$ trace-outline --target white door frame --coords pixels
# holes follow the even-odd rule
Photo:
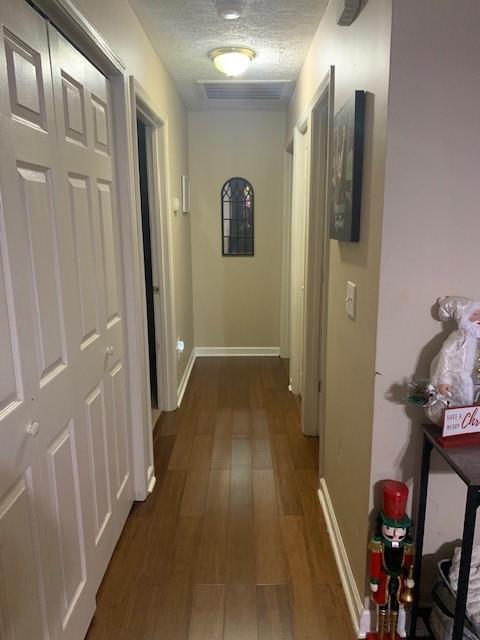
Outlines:
[[[307,192],[308,184],[307,180],[309,155],[308,148],[308,118],[304,118],[294,129],[293,136],[293,167],[292,190],[291,231],[291,245],[290,320],[290,390],[296,395],[301,393],[302,389],[304,317],[304,288],[305,266],[305,222],[307,206]]]
[[[160,115],[138,81],[130,75],[130,93],[132,104],[132,134],[134,142],[134,165],[136,181],[135,195],[138,219],[141,223],[141,201],[139,188],[137,131],[136,122],[137,115],[148,127],[151,135],[147,135],[146,145],[150,216],[152,265],[154,284],[158,289],[158,293],[155,297],[155,328],[158,358],[157,362],[158,408],[162,411],[173,411],[178,407],[177,388],[177,364],[175,336],[174,292],[172,243],[170,218],[168,214],[170,198],[168,163],[168,124],[166,119]],[[146,301],[144,265],[142,260],[142,294]],[[147,339],[146,361],[149,368]],[[145,324],[145,335],[149,335]],[[145,323],[147,320],[145,308]]]
[[[309,105],[308,112],[310,139],[310,158],[308,179],[309,187],[309,201],[306,230],[305,301],[304,358],[304,372],[302,390],[302,410],[301,423],[303,433],[307,435],[318,435],[323,439],[323,431],[325,404],[326,331],[327,322],[329,249],[329,217],[330,183],[329,179],[331,146],[330,141],[334,104],[334,68],[332,67],[321,83]],[[324,167],[319,167],[318,152],[319,140],[314,139],[317,131],[316,120],[319,116],[318,109],[326,109],[326,154]],[[318,193],[319,172],[324,170],[323,195]]]
[[[131,102],[129,96],[129,80],[125,65],[94,27],[71,0],[32,0],[39,10],[57,26],[84,55],[100,69],[111,82],[115,116],[113,120],[116,149],[115,165],[117,177],[118,201],[120,222],[123,277],[125,330],[124,334],[127,376],[127,405],[130,418],[129,426],[133,475],[133,499],[144,500],[155,484],[151,420],[151,411],[148,381],[148,362],[146,356],[146,343],[145,297],[142,288],[143,257],[141,253],[141,222],[138,218],[135,194],[135,177],[133,159],[133,143],[131,127]]]
[[[287,147],[284,152],[284,177],[283,200],[282,235],[282,264],[281,287],[280,341],[280,357],[285,358],[290,358],[290,307],[291,255],[291,226],[292,204],[293,150],[293,140]]]

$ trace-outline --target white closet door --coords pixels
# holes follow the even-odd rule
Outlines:
[[[95,606],[93,581],[88,578],[85,514],[92,510],[87,490],[89,460],[82,418],[73,401],[76,391],[74,330],[79,312],[72,285],[75,275],[72,259],[73,237],[69,215],[62,204],[62,189],[46,23],[31,7],[17,0],[2,0],[0,11],[1,31],[0,54],[0,194],[0,442],[0,637],[19,640],[43,638],[76,640],[84,637]]]
[[[0,1],[0,277],[0,571],[0,638],[11,640],[83,640],[95,609],[95,594],[132,503],[123,347],[122,281],[113,164],[114,148],[109,81],[27,4],[19,0]]]
[[[50,25],[49,32],[54,95],[62,170],[66,196],[65,207],[71,216],[74,233],[74,249],[70,258],[74,265],[80,311],[76,337],[75,385],[78,411],[83,414],[90,458],[88,490],[93,498],[92,522],[89,531],[94,557],[91,565],[96,587],[100,583],[132,503],[132,491],[127,432],[127,416],[125,398],[125,366],[123,350],[122,277],[119,249],[120,245],[114,174],[114,147],[110,85],[108,80]]]

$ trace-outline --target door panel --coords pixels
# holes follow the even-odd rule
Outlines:
[[[62,302],[58,255],[50,171],[39,167],[18,164],[17,169],[19,176],[21,197],[23,206],[22,211],[26,218],[26,225],[28,231],[30,267],[34,302],[34,332],[38,371],[38,378],[40,387],[47,383],[47,378],[59,374],[66,365],[65,338],[61,306]]]
[[[113,430],[115,454],[115,489],[117,498],[119,498],[125,486],[128,476],[128,455],[126,443],[125,420],[124,387],[124,382],[123,367],[121,361],[114,366],[110,373],[110,412],[114,419],[115,429]]]
[[[94,499],[95,517],[95,544],[98,544],[101,537],[111,515],[111,506],[110,477],[108,447],[108,439],[103,388],[103,384],[99,384],[88,396],[85,401],[89,439],[91,463],[91,482]]]
[[[94,129],[94,145],[97,151],[103,152],[107,155],[110,155],[109,142],[109,131],[107,110],[108,110],[107,105],[98,98],[92,94],[91,101],[93,111]]]
[[[0,606],[1,618],[0,623],[1,637],[7,639],[13,638],[18,639],[36,638],[44,625],[44,600],[39,593],[43,586],[41,579],[41,566],[37,543],[38,539],[37,523],[32,516],[31,470],[27,468],[22,476],[1,499],[0,506]]]
[[[75,176],[69,174],[68,181],[73,229],[75,240],[75,259],[79,288],[79,300],[81,311],[81,325],[80,348],[85,350],[100,334],[98,311],[98,299],[97,284],[95,274],[95,241],[94,220],[92,208],[92,196],[90,192],[90,185],[88,176]]]
[[[0,351],[2,355],[0,362],[0,423],[5,422],[9,414],[13,412],[22,401],[19,354],[18,349],[18,337],[15,316],[15,311],[12,296],[12,285],[5,240],[5,223],[2,209],[0,207]]]
[[[107,328],[110,328],[116,321],[120,321],[117,288],[117,271],[115,261],[115,242],[113,222],[112,201],[111,184],[98,182],[97,187],[98,193],[99,211],[101,226],[101,237],[102,241],[101,245],[103,258],[104,282]]]
[[[4,28],[4,39],[5,55],[10,102],[11,115],[27,122],[35,125],[42,129],[46,129],[46,116],[42,72],[42,60],[41,53],[33,49],[23,40]]]
[[[79,142],[85,146],[87,145],[86,132],[84,99],[82,86],[64,72],[61,73],[64,118],[65,130],[65,136],[67,140]]]
[[[114,142],[112,135],[110,82],[50,25],[49,32],[55,105],[58,114],[60,150],[65,181],[68,185],[69,197],[68,206],[72,215],[75,244],[75,268],[77,275],[81,325],[77,340],[75,384],[80,393],[82,415],[89,435],[90,485],[93,498],[87,531],[93,556],[91,563],[97,585],[101,580],[132,503],[132,493],[127,431],[123,345],[123,321],[121,291],[122,274],[119,251],[120,243],[117,213],[115,176],[113,160]]]
[[[81,510],[78,481],[75,471],[78,467],[74,442],[73,421],[72,420],[49,448],[47,454],[49,464],[50,490],[53,499],[58,547],[60,551],[60,561],[62,581],[62,628],[66,627],[85,586],[86,580],[86,560],[83,540]]]

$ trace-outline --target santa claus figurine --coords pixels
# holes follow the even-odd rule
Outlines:
[[[377,631],[366,636],[372,640],[381,640],[385,638],[396,640],[400,637],[397,632],[399,610],[406,604],[412,602],[412,591],[414,586],[413,573],[414,545],[407,532],[412,524],[405,511],[409,491],[407,486],[401,482],[389,480],[383,484],[383,508],[378,517],[378,527],[377,534],[370,540],[369,549],[371,553],[370,570],[370,585],[372,601],[377,605]]]
[[[453,331],[445,341],[440,352],[432,362],[430,379],[431,389],[430,399],[426,405],[426,414],[434,423],[443,424],[443,410],[448,407],[471,406],[480,403],[480,302],[457,296],[449,296],[438,300],[438,313],[440,320],[445,321],[452,319],[456,320],[458,324],[458,329]]]

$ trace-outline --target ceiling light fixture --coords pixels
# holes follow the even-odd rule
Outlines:
[[[221,11],[221,17],[222,17],[227,20],[235,20],[239,18],[241,14],[237,9],[226,9]]]
[[[227,20],[235,20],[239,18],[244,8],[244,0],[216,0],[215,4],[217,12],[219,16]]]
[[[230,77],[235,77],[245,72],[251,62],[255,57],[255,52],[247,48],[220,48],[212,51],[209,55],[215,66],[219,71]]]

